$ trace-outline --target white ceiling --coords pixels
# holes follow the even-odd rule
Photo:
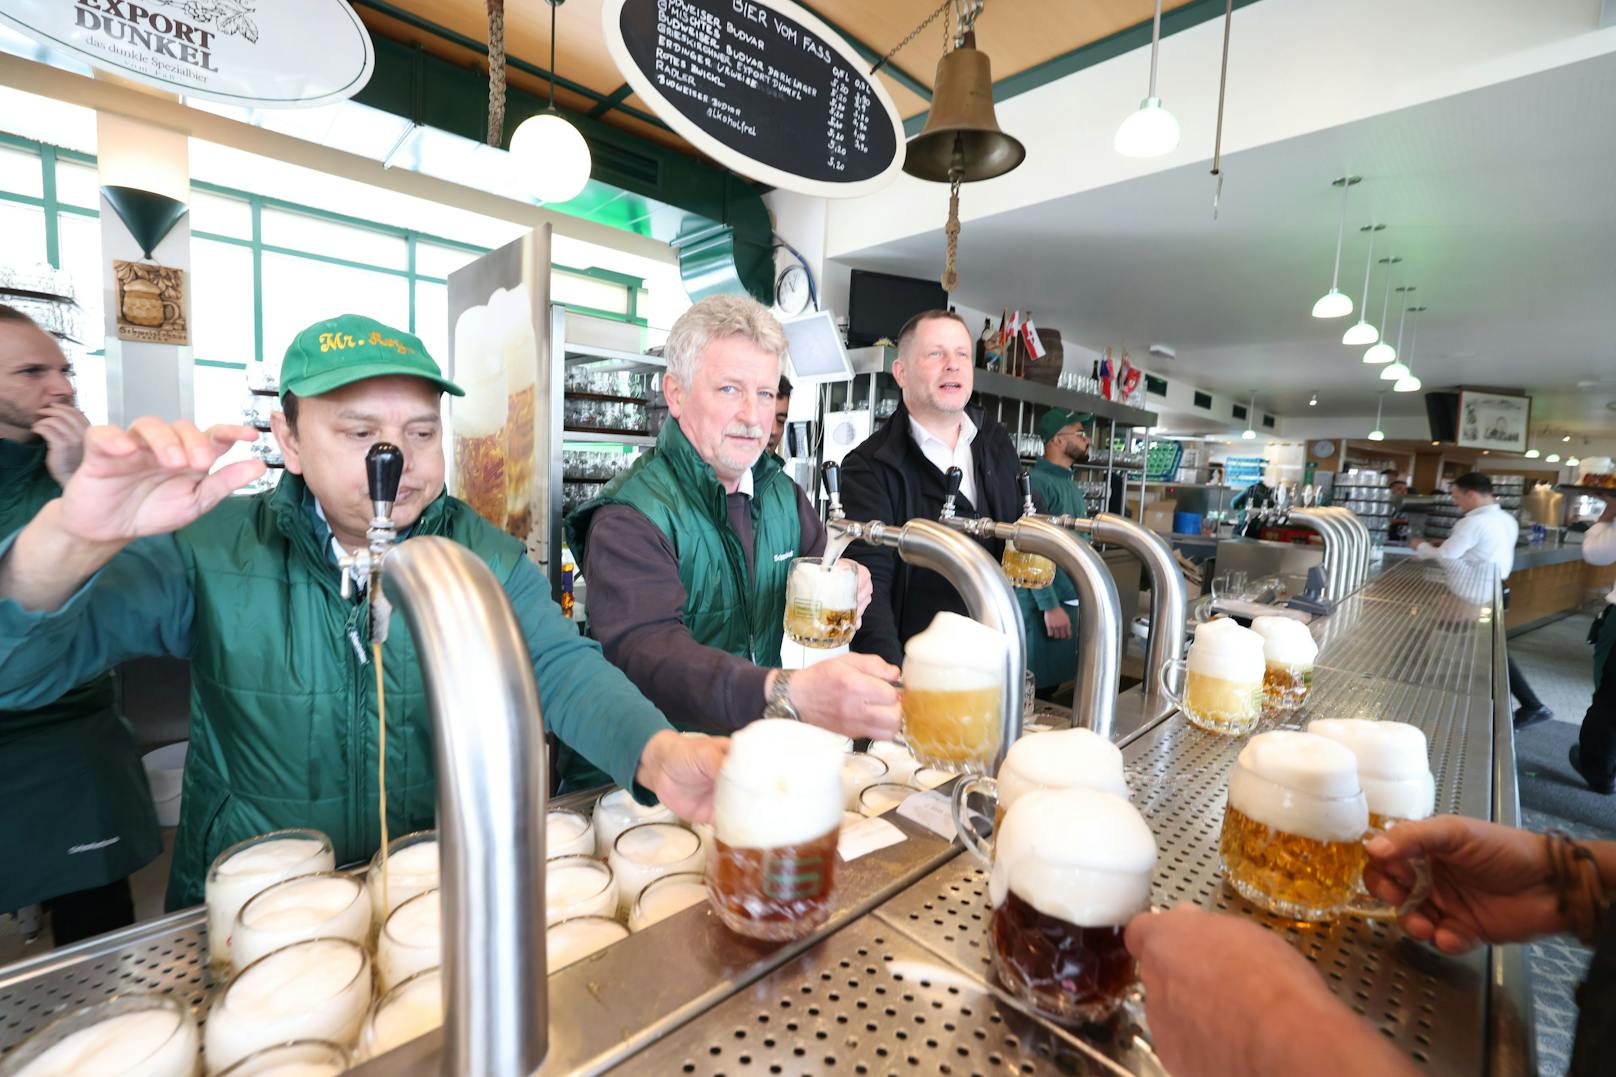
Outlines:
[[[1458,385],[1522,386],[1536,393],[1535,422],[1590,433],[1616,426],[1616,320],[1616,121],[1616,54],[1605,55],[1228,155],[1220,220],[1211,218],[1212,183],[1206,160],[966,222],[960,238],[960,303],[982,309],[1031,308],[1040,322],[1089,347],[1126,343],[1136,356],[1158,341],[1176,348],[1177,360],[1153,364],[1160,373],[1239,397],[1256,388],[1260,407],[1282,416],[1372,415],[1381,382],[1338,337],[1357,316],[1329,323],[1310,318],[1311,304],[1329,286],[1340,201],[1329,180],[1349,170],[1365,178],[1353,191],[1340,285],[1358,304],[1363,284],[1365,241],[1355,228],[1372,218],[1388,226],[1377,238],[1376,256],[1402,256],[1400,282],[1417,286],[1411,302],[1423,305],[1414,364],[1427,389]],[[942,238],[939,229],[837,257],[854,266],[931,277],[941,268]],[[1424,414],[1418,394],[1386,396],[1387,416]],[[1384,278],[1378,265],[1369,304],[1371,322],[1379,322]]]

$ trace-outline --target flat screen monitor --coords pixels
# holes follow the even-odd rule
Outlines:
[[[1457,392],[1429,392],[1424,396],[1430,431],[1430,438],[1436,441],[1452,443],[1456,440],[1459,396]]]
[[[854,376],[851,362],[846,353],[833,313],[823,310],[782,323],[786,337],[793,385],[814,384],[830,381],[847,381]]]
[[[896,342],[899,331],[912,316],[927,310],[947,310],[949,294],[933,279],[922,279],[854,269],[851,273],[848,318],[848,347],[869,346],[884,337]]]

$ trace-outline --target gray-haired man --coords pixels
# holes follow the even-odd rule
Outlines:
[[[697,303],[677,321],[667,342],[664,387],[670,414],[654,448],[566,520],[569,540],[588,578],[590,628],[610,659],[680,728],[713,732],[731,731],[769,712],[794,716],[850,736],[890,737],[898,726],[897,669],[875,656],[845,655],[787,674],[779,668],[786,583],[792,558],[822,553],[826,533],[812,505],[766,450],[786,345],[779,322],[759,303],[737,296],[715,296]],[[859,610],[870,600],[869,577],[861,570]]]

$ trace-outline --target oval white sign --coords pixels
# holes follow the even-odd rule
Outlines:
[[[0,20],[41,44],[103,69],[163,90],[249,107],[278,108],[324,105],[349,98],[365,85],[373,69],[374,53],[369,33],[345,0],[272,0],[260,11],[260,0],[5,0],[0,5]]]

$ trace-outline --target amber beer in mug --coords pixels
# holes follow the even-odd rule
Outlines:
[[[532,525],[531,498],[535,448],[537,345],[530,302],[524,290],[496,289],[485,304],[468,309],[459,316],[454,327],[454,375],[467,394],[453,402],[455,493],[491,523],[525,540]]]
[[[782,719],[764,719],[748,725],[734,735],[716,787],[713,850],[707,861],[707,898],[719,917],[733,932],[773,942],[803,937],[823,923],[830,913],[844,796],[841,775],[844,747],[840,738],[816,727]]]
[[[1275,914],[1297,920],[1328,920],[1345,910],[1358,890],[1366,857],[1362,844],[1370,820],[1353,753],[1337,742],[1312,733],[1282,730],[1253,736],[1239,755],[1231,779],[1220,841],[1220,854],[1228,883],[1245,898]]]
[[[825,649],[838,647],[850,642],[857,627],[857,603],[858,575],[856,563],[840,560],[826,566],[820,557],[805,557],[792,560],[788,581],[784,619],[785,636],[806,647]]]
[[[906,745],[922,765],[955,772],[986,773],[997,756],[1002,736],[1006,643],[1001,633],[972,620],[947,611],[938,614],[929,627],[907,641],[903,668],[902,731]]]
[[[1318,646],[1307,626],[1299,621],[1287,617],[1264,616],[1253,619],[1252,629],[1264,638],[1263,714],[1268,717],[1279,717],[1295,712],[1306,700],[1311,688]]]
[[[1128,798],[1122,753],[1112,742],[1085,728],[1029,733],[1011,745],[995,779],[980,775],[963,779],[954,787],[953,816],[957,831],[968,850],[986,865],[994,860],[993,842],[985,840],[972,824],[973,813],[966,804],[971,793],[980,791],[994,799],[994,836],[1002,832],[1006,812],[1023,796],[1038,789],[1089,788]]]
[[[1191,723],[1215,733],[1239,736],[1252,730],[1262,717],[1263,688],[1265,672],[1264,637],[1227,618],[1218,618],[1197,626],[1187,658],[1168,661],[1160,669],[1161,686],[1168,697]],[[1183,674],[1182,690],[1172,683],[1176,674]]]
[[[1158,855],[1150,827],[1127,800],[1112,793],[1079,787],[1032,790],[1007,809],[989,882],[989,957],[998,979],[1013,994],[1045,1016],[1061,1022],[1100,1021],[1110,1016],[1132,991],[1137,978],[1135,964],[1124,943],[1125,926],[1133,916],[1149,907],[1151,877]]]
[[[1037,589],[1052,586],[1057,568],[1051,559],[1016,549],[1013,542],[1006,541],[1001,563],[1006,576],[1014,587],[1028,589]]]

